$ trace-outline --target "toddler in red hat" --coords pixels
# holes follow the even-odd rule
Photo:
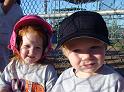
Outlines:
[[[10,43],[8,47],[13,51],[13,56],[10,63],[6,66],[1,76],[0,81],[0,92],[50,92],[52,88],[56,81],[57,77],[56,71],[52,65],[46,63],[45,60],[44,61],[46,55],[50,49],[50,42],[51,36],[53,31],[51,25],[45,21],[45,20],[38,16],[34,15],[28,15],[23,17],[15,24],[12,35],[11,36]]]

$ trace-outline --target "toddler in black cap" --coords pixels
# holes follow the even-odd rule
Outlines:
[[[108,30],[105,22],[101,15],[95,12],[87,11],[79,11],[74,13],[70,16],[66,18],[61,22],[59,30],[60,37],[56,49],[58,49],[61,47],[64,54],[68,59],[72,67],[66,70],[61,74],[52,90],[52,92],[100,92],[124,92],[124,86],[123,88],[124,81],[123,77],[120,75],[110,67],[104,64],[105,57],[105,53],[108,45],[110,44],[108,36]]]

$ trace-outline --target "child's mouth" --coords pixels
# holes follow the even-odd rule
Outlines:
[[[94,63],[91,63],[83,65],[87,68],[91,68],[96,64]]]

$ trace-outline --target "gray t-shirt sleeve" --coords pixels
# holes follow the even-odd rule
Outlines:
[[[70,88],[72,84],[73,86],[73,84],[69,82],[71,81],[66,81],[69,79],[73,81],[74,80],[70,78],[73,78],[73,76],[70,72],[72,71],[72,68],[70,68],[62,72],[62,74],[60,75],[52,89],[52,92],[68,92],[66,91],[65,90],[65,86],[67,85],[63,85],[63,82],[68,82],[66,84],[70,86]],[[71,75],[72,75],[72,76],[71,77]],[[68,89],[69,89],[69,88],[68,87]],[[69,92],[70,92],[70,91],[69,90]]]
[[[12,92],[10,91],[11,90],[11,76],[10,76],[11,74],[10,74],[10,71],[9,68],[8,68],[9,66],[5,67],[4,71],[2,73],[0,78],[0,92],[3,91],[3,92]],[[4,91],[3,90],[4,90]],[[6,91],[5,91],[6,90]],[[8,90],[8,91],[7,91]]]
[[[115,83],[112,84],[114,84],[113,91],[113,92],[117,91],[115,92],[124,92],[124,78],[120,75],[121,76],[117,76],[120,74],[116,75],[113,75],[113,79],[110,81],[114,81],[115,79]],[[112,90],[111,89],[111,91],[112,91]]]
[[[55,69],[52,65],[48,65],[46,69],[45,77],[46,75],[45,79],[46,81],[45,85],[46,83],[46,87],[45,90],[46,88],[45,92],[51,92],[51,90],[55,83],[58,77],[57,78],[57,73]]]

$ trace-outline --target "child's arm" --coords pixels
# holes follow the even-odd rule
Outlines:
[[[117,84],[115,88],[117,88],[117,91],[115,92],[124,92],[124,77],[121,76],[117,82]]]
[[[45,92],[51,92],[51,90],[55,83],[58,77],[54,67],[52,65],[48,65],[46,71],[46,83]]]
[[[2,73],[0,79],[0,92],[11,92],[11,81],[10,72],[8,71],[10,71],[7,66]]]

